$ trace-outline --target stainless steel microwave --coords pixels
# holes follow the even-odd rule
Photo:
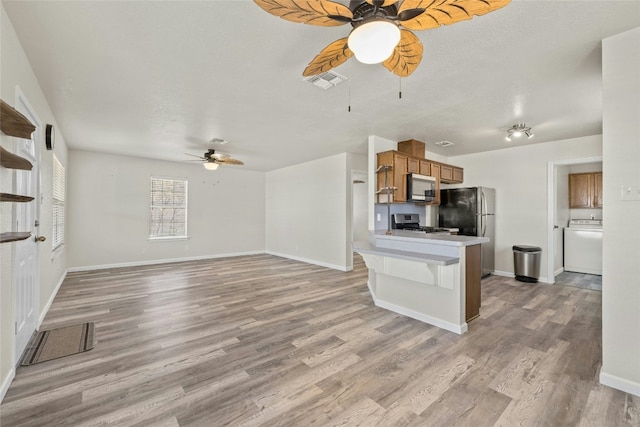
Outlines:
[[[434,177],[413,173],[411,174],[407,174],[407,201],[414,202],[430,202],[435,200],[436,192],[436,178]]]

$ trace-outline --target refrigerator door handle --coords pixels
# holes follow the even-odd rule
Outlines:
[[[481,227],[482,231],[481,233],[481,237],[485,237],[486,231],[486,220],[485,216],[487,213],[488,208],[486,199],[483,191],[480,188],[481,194],[481,209],[482,209],[480,217],[481,219]]]

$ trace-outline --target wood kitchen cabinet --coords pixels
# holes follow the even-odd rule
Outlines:
[[[603,201],[602,194],[602,174],[603,173],[599,172],[594,174],[594,195],[593,199],[595,208],[602,208],[603,206],[602,199]]]
[[[448,184],[457,184],[463,182],[463,169],[459,167],[454,166],[441,163],[441,182]]]
[[[406,174],[413,173],[418,173],[422,175],[431,176],[436,178],[436,191],[435,200],[428,204],[435,205],[440,205],[440,183],[454,184],[458,183],[462,183],[464,174],[462,168],[422,158],[400,151],[385,151],[377,154],[377,168],[384,166],[390,166],[387,175],[388,182],[387,186],[394,189],[390,201],[393,203],[404,203],[407,201],[406,184]],[[385,188],[385,176],[384,171],[377,172],[377,203],[387,203],[388,197]],[[419,141],[410,140],[405,142],[405,150],[407,150]]]
[[[597,172],[595,173],[587,173],[569,174],[569,208],[602,208],[602,172]]]
[[[426,160],[420,160],[419,163],[419,173],[423,175],[430,176],[431,176],[431,162],[430,162]]]
[[[406,180],[408,156],[404,154],[394,151],[388,151],[377,154],[377,164],[379,169],[382,166],[391,166],[387,173],[387,186],[396,189],[387,196],[385,186],[385,172],[380,170],[377,174],[377,187],[378,203],[386,203],[389,196],[391,202],[406,202]]]
[[[429,204],[434,205],[440,205],[440,192],[441,170],[441,165],[437,163],[430,163],[430,176],[434,177],[436,178],[435,195],[435,199]]]
[[[481,245],[472,245],[466,247],[465,291],[465,320],[467,322],[479,316],[481,304],[481,275],[482,271],[481,258]]]
[[[418,159],[409,157],[407,160],[407,173],[415,173],[422,174],[421,169],[421,161]]]
[[[458,167],[454,167],[453,170],[453,182],[451,183],[461,183],[463,182],[464,172],[463,174],[463,169]]]

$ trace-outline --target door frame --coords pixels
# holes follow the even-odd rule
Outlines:
[[[349,253],[347,261],[350,262],[350,266],[349,271],[353,269],[353,259],[354,257],[352,247],[352,243],[354,239],[355,232],[354,223],[354,202],[355,196],[354,185],[361,185],[353,182],[358,179],[359,179],[364,181],[365,185],[369,183],[369,179],[368,172],[363,170],[352,169],[350,175],[350,203],[349,216],[348,220],[350,225],[350,231],[348,235],[349,242],[348,240]],[[367,213],[367,217],[369,216]]]
[[[549,161],[547,168],[547,208],[547,228],[548,232],[547,239],[547,283],[551,284],[555,284],[554,247],[554,221],[556,208],[555,191],[557,187],[556,176],[556,169],[558,166],[573,165],[587,163],[603,162],[603,156]]]
[[[15,92],[15,109],[29,119],[36,127],[31,139],[34,145],[34,155],[35,163],[31,172],[36,187],[33,201],[29,202],[34,208],[33,220],[40,222],[41,206],[41,176],[40,169],[41,159],[41,142],[43,138],[42,126],[42,122],[22,90],[16,85]],[[13,346],[14,364],[18,364],[23,350],[18,350],[18,341],[15,334],[16,317],[17,313],[16,308],[17,303],[16,296],[16,292],[17,280],[16,275],[18,258],[17,259],[15,247],[13,253],[12,268],[13,312],[14,334]],[[39,326],[40,319],[39,304],[40,278],[39,249],[37,245],[34,256],[35,262],[34,282],[35,282],[32,306],[35,316],[32,333],[36,331]],[[17,214],[17,207],[14,206],[12,214],[14,221],[14,227]],[[14,190],[17,183],[17,175],[14,179]],[[36,229],[36,234],[38,234],[36,227],[32,224],[32,229]]]

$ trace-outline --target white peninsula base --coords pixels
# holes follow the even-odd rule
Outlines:
[[[462,236],[430,236],[412,232],[394,231],[392,235],[377,233],[373,236],[375,244],[367,242],[353,242],[353,249],[362,256],[369,270],[368,287],[375,305],[459,334],[464,334],[468,330],[467,322],[478,315],[480,303],[480,277],[481,273],[480,254],[480,244],[489,240],[485,238]]]

